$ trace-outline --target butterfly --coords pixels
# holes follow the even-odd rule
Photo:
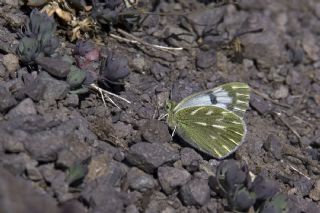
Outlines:
[[[188,96],[179,103],[178,104],[171,101],[167,102],[167,122],[170,128],[175,132],[186,142],[197,149],[217,159],[222,159],[233,153],[243,142],[246,134],[246,125],[243,118],[249,104],[250,92],[250,88],[246,83],[234,82],[233,83],[229,83]]]

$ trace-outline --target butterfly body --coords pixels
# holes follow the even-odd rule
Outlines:
[[[175,129],[179,136],[192,146],[209,155],[215,158],[221,159],[226,157],[235,151],[243,141],[246,133],[246,126],[243,117],[245,112],[248,107],[250,87],[247,84],[234,82],[234,83],[225,84],[215,88],[197,93],[187,97],[177,104],[171,102],[169,105],[167,123],[173,129]]]

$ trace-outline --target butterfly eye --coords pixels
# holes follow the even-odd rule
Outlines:
[[[172,102],[168,100],[167,99],[165,106],[166,111],[170,111],[172,108]]]

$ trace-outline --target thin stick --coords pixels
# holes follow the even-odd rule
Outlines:
[[[183,47],[168,47],[159,45],[151,44],[123,30],[118,28],[117,31],[119,33],[125,36],[130,38],[132,40],[126,39],[127,42],[138,44],[142,44],[146,46],[147,46],[161,50],[166,51],[171,51],[171,50],[175,51],[179,51],[183,50]],[[114,38],[118,38],[120,37],[115,37],[114,35]],[[124,40],[123,38],[122,40]]]
[[[289,130],[293,132],[298,138],[300,140],[301,140],[301,136],[300,135],[287,121],[283,118],[281,113],[277,112],[273,113],[279,118],[281,122],[287,126],[288,129],[289,127]]]
[[[252,91],[263,98],[264,98],[277,105],[288,108],[291,108],[291,106],[286,104],[280,103],[272,99],[266,94],[254,89],[252,89]]]
[[[128,100],[120,96],[110,92],[101,88],[95,84],[93,83],[94,84],[90,84],[90,87],[96,90],[100,93],[101,96],[105,107],[106,107],[106,103],[104,98],[105,96],[108,100],[110,102],[118,108],[120,109],[120,107],[108,96],[110,95],[115,97],[126,102],[126,103],[130,104],[132,103]]]
[[[311,180],[311,178],[303,173],[304,172],[299,171],[298,169],[294,167],[290,164],[289,163],[289,167],[293,170],[295,171],[309,180]]]

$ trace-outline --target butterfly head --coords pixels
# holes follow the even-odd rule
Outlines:
[[[168,100],[166,102],[165,108],[167,112],[167,122],[171,128],[172,127],[175,126],[174,121],[174,112],[173,110],[177,104],[175,102]]]

